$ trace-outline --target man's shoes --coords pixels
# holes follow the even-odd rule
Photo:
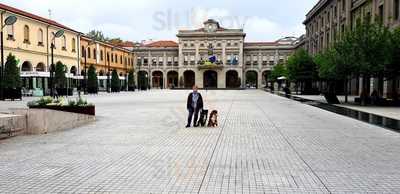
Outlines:
[[[190,125],[186,125],[185,129],[186,128],[190,128]]]
[[[199,125],[197,124],[195,124],[194,127],[199,127]]]

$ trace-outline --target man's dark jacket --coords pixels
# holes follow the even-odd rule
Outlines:
[[[187,104],[187,109],[190,111],[195,111],[193,105],[192,107],[193,97],[193,93],[190,93],[188,97]],[[197,101],[197,105],[196,109],[199,110],[203,109],[203,99],[200,93],[198,93],[199,95],[199,97]]]

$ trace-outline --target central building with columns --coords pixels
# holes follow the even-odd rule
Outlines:
[[[230,88],[258,88],[266,86],[269,73],[276,64],[285,63],[288,58],[300,44],[298,39],[294,37],[288,37],[272,42],[245,42],[246,33],[241,29],[228,29],[221,27],[217,21],[211,19],[204,22],[203,28],[192,30],[180,30],[177,35],[178,43],[171,41],[158,41],[140,45],[134,48],[136,69],[137,81],[139,87],[166,88],[190,88],[194,85],[198,85],[201,88],[217,88],[221,89]]]

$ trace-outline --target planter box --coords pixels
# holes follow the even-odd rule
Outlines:
[[[29,108],[34,109],[47,109],[59,111],[74,113],[81,114],[90,115],[95,116],[95,106],[87,106],[83,107],[75,106],[72,107],[68,106],[34,106]]]
[[[71,129],[82,126],[91,122],[95,121],[95,116],[90,115],[73,113],[69,112],[48,109],[31,108],[27,109],[10,109],[14,114],[23,115],[27,120],[27,125],[26,134],[45,134],[57,131],[68,130],[66,129]]]

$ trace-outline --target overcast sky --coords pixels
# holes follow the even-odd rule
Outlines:
[[[150,39],[157,40],[176,40],[176,34],[178,29],[189,29],[201,27],[203,22],[208,18],[212,18],[220,21],[222,27],[231,28],[239,28],[243,27],[247,34],[246,41],[273,41],[285,36],[299,36],[306,32],[302,24],[306,14],[318,0],[89,0],[1,0],[2,3],[48,18],[51,9],[51,19],[55,20],[76,30],[85,33],[92,29],[100,30],[104,32],[106,36],[113,37],[119,37],[125,40],[137,41]]]

